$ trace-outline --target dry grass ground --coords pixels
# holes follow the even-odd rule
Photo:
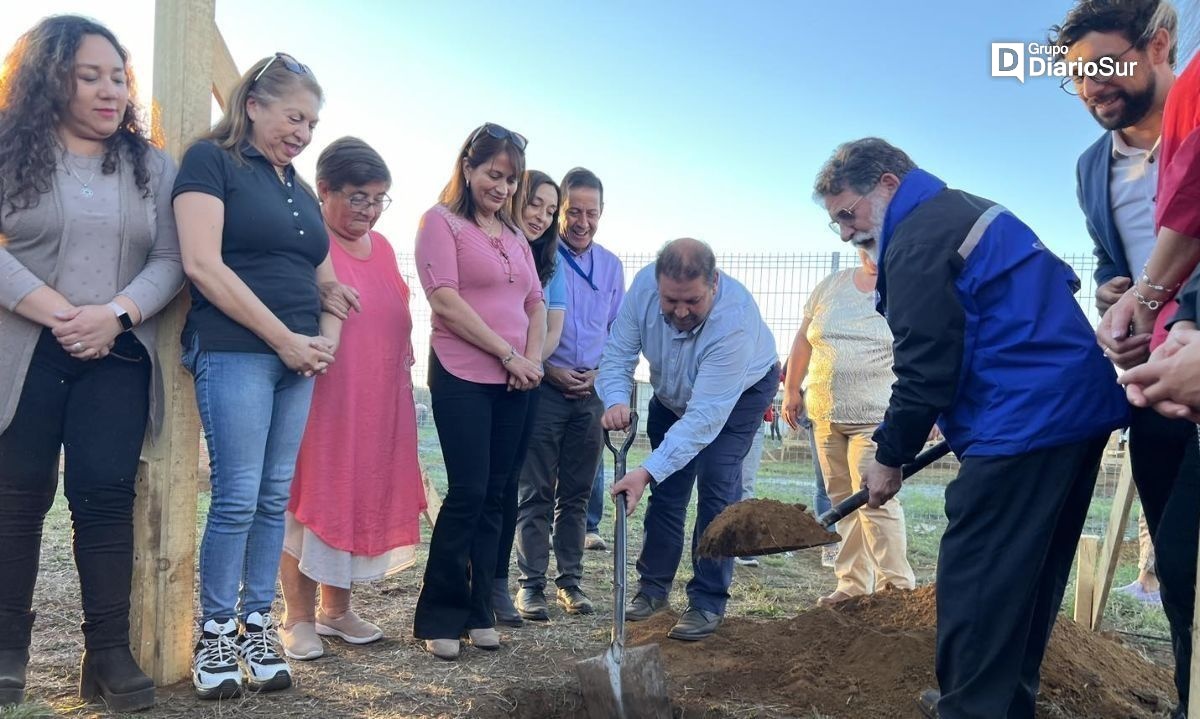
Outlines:
[[[295,686],[290,690],[218,703],[197,701],[188,682],[160,690],[158,707],[139,716],[156,719],[185,717],[306,718],[311,717],[432,718],[577,717],[580,701],[574,681],[574,662],[599,654],[607,645],[611,606],[611,552],[587,552],[585,585],[599,610],[591,617],[568,617],[553,609],[551,622],[502,631],[504,646],[495,653],[466,648],[460,662],[433,660],[411,636],[411,621],[424,561],[423,552],[416,567],[384,581],[355,588],[357,611],[385,628],[387,639],[361,648],[327,640],[325,658],[312,662],[294,662]],[[0,715],[14,719],[41,716],[89,717],[108,715],[100,705],[82,705],[73,692],[81,646],[77,580],[70,554],[70,533],[65,501],[60,498],[49,517],[44,539],[42,568],[35,601],[38,614],[29,681],[29,705]],[[736,568],[729,615],[768,619],[792,616],[835,586],[831,571],[820,566],[818,549],[764,558],[760,569]],[[938,539],[941,477],[930,477],[930,487],[905,489],[910,513],[910,554],[920,582],[932,579]],[[729,696],[717,701],[696,699],[694,688],[677,686],[678,717],[742,718],[796,716],[795,711],[756,703],[753,696]],[[759,496],[810,503],[812,479],[801,464],[766,461]],[[1118,596],[1109,609],[1116,628],[1152,635],[1166,634],[1160,611],[1147,610]],[[422,431],[422,452],[436,482],[445,486],[436,457],[436,439]],[[672,604],[680,609],[686,601],[681,588],[690,575],[686,551]],[[631,523],[631,562],[640,546],[640,513]],[[1169,657],[1169,648],[1152,640],[1146,645],[1159,660]],[[1125,583],[1137,569],[1125,560],[1117,581]],[[202,493],[196,520],[202,523],[208,496]],[[606,516],[605,533],[611,533],[611,516]],[[799,715],[819,719],[816,713]]]

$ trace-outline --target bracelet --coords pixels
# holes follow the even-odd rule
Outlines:
[[[1142,295],[1135,284],[1133,289],[1133,293],[1137,302],[1151,311],[1156,312],[1162,307],[1163,303],[1162,301],[1155,299],[1149,299]]]
[[[1171,288],[1153,283],[1145,272],[1145,267],[1143,267],[1140,282],[1145,284],[1149,288],[1158,292],[1173,294],[1182,286],[1182,282],[1177,284]]]
[[[501,364],[506,367],[516,358],[517,354],[515,348],[510,346],[510,351],[508,355],[500,360]]]

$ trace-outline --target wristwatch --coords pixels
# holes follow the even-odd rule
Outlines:
[[[123,332],[131,330],[134,326],[131,318],[127,311],[119,304],[114,301],[107,305],[115,314],[117,319],[121,326]]]

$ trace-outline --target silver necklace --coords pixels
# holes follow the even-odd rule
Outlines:
[[[80,195],[86,199],[90,199],[95,195],[94,191],[90,186],[91,181],[95,178],[95,171],[93,170],[87,180],[83,180],[72,165],[69,160],[63,162],[69,172],[81,185]]]

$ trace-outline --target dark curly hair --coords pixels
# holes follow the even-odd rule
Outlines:
[[[58,156],[65,152],[57,135],[57,130],[76,91],[75,56],[85,36],[97,35],[111,42],[124,64],[129,93],[129,102],[117,131],[105,140],[102,172],[107,175],[116,172],[123,152],[133,164],[135,182],[145,198],[150,196],[147,157],[150,147],[135,99],[135,84],[127,53],[110,30],[95,21],[75,15],[59,15],[46,18],[20,37],[6,57],[0,72],[0,179],[9,213],[37,206],[41,195],[51,191]]]
[[[1156,32],[1164,28],[1169,34],[1168,62],[1174,68],[1177,58],[1177,37],[1178,15],[1171,3],[1164,0],[1078,0],[1061,24],[1050,27],[1049,44],[1070,47],[1091,32],[1121,34],[1124,39],[1140,51],[1144,51]]]

